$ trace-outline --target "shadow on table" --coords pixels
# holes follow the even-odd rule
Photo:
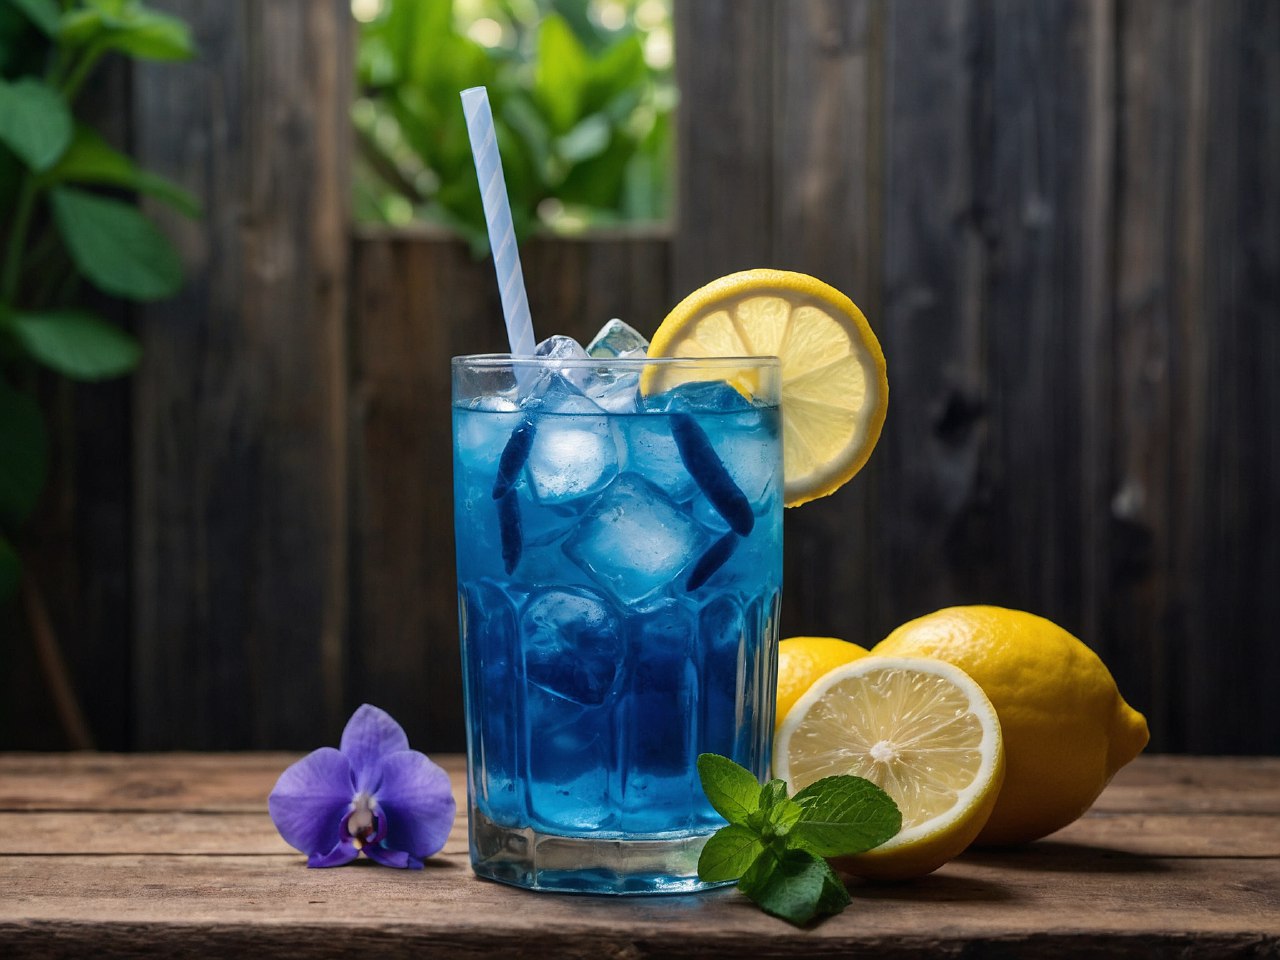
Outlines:
[[[1075,873],[1134,874],[1167,872],[1171,866],[1160,859],[1129,851],[1092,845],[1049,840],[1042,840],[1016,847],[971,850],[965,853],[958,862],[1007,869]]]
[[[933,874],[914,880],[889,883],[872,883],[852,879],[847,883],[850,894],[856,899],[895,900],[918,902],[952,903],[1007,902],[1019,899],[1019,895],[1008,885],[987,880],[938,874]]]

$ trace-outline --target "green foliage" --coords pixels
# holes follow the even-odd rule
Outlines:
[[[860,853],[893,838],[901,829],[901,815],[894,801],[873,783],[855,776],[833,776],[817,781],[788,799],[784,781],[775,778],[761,787],[751,773],[726,757],[704,753],[697,758],[702,789],[715,810],[729,822],[704,845],[698,864],[698,876],[706,882],[738,881],[738,889],[764,911],[796,925],[804,925],[816,918],[841,912],[851,901],[848,892],[825,858]]]
[[[445,224],[462,232],[479,252],[487,248],[485,226],[459,94],[465,87],[488,87],[517,234],[524,238],[537,226],[565,233],[593,225],[662,219],[667,212],[674,89],[669,62],[669,4],[655,0],[469,0],[404,0],[372,0],[379,12],[361,28],[358,70],[361,94],[353,110],[358,143],[357,212],[362,219],[399,223],[415,219]],[[469,13],[471,26],[465,30],[460,16]],[[654,51],[646,61],[646,38]]]
[[[182,283],[180,260],[170,242],[130,201],[88,192],[84,187],[105,187],[152,195],[187,215],[199,215],[199,206],[189,194],[160,177],[138,168],[132,159],[109,146],[93,128],[73,118],[78,93],[104,55],[113,52],[144,59],[166,61],[190,59],[196,50],[185,23],[131,0],[0,0],[0,271],[0,602],[12,592],[21,573],[13,535],[35,506],[45,480],[48,440],[40,411],[32,393],[40,367],[74,379],[92,381],[126,374],[136,366],[141,349],[129,333],[75,304],[80,279],[111,295],[141,302],[171,295]]]

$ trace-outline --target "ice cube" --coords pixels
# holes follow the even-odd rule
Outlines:
[[[755,411],[733,416],[730,428],[717,432],[712,443],[719,457],[737,486],[758,512],[767,501],[767,492],[771,486],[780,486],[782,479],[777,444],[770,429],[760,421],[766,411]]]
[[[708,536],[689,516],[658,487],[636,474],[628,472],[619,475],[590,507],[576,530],[564,544],[564,552],[591,577],[623,602],[630,603],[649,596],[673,581],[706,548]]]
[[[603,410],[562,377],[554,375],[543,390],[536,406],[530,409],[536,432],[525,466],[534,497],[541,503],[559,503],[597,493],[610,483],[618,472],[618,451],[611,425]]]
[[[562,335],[553,335],[537,344],[534,351],[535,356],[542,358],[575,360],[588,358],[587,352],[574,338]]]
[[[554,335],[537,344],[534,352],[536,357],[549,361],[543,367],[540,380],[534,385],[531,391],[535,396],[543,393],[550,386],[553,377],[561,377],[580,389],[588,376],[589,369],[581,365],[571,363],[557,364],[558,360],[573,361],[589,359],[588,354],[574,338],[562,335]]]
[[[605,367],[601,367],[588,372],[582,382],[583,392],[602,408],[614,413],[628,413],[637,411],[640,370],[629,370],[621,371]]]
[[[613,358],[618,357],[625,358],[646,356],[650,344],[638,331],[619,319],[615,318],[608,321],[600,330],[586,348],[586,353],[593,357]]]
[[[692,381],[675,386],[670,390],[645,399],[645,409],[661,412],[679,411],[701,413],[734,413],[753,409],[752,403],[728,383],[721,381]]]
[[[696,489],[694,478],[684,464],[672,434],[668,418],[663,416],[642,415],[628,418],[621,431],[624,439],[622,470],[638,473],[662,489],[675,501],[682,502],[690,498]]]
[[[501,397],[480,398],[466,411],[455,411],[456,443],[460,458],[467,467],[491,469],[497,462],[512,432],[519,424],[521,419],[518,406],[512,401]]]
[[[525,674],[529,682],[562,699],[584,706],[598,706],[606,701],[623,660],[622,620],[609,600],[586,588],[567,587],[542,589],[532,594],[526,603],[520,621],[523,641]]]

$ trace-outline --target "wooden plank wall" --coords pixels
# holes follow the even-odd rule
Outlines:
[[[1256,0],[677,0],[679,218],[671,233],[534,241],[523,254],[538,328],[582,335],[615,314],[649,331],[677,296],[726,271],[765,264],[809,271],[845,289],[865,308],[889,355],[892,394],[885,435],[868,469],[837,495],[787,514],[785,630],[874,642],[897,623],[948,603],[987,601],[1035,610],[1079,633],[1107,659],[1128,698],[1151,718],[1154,750],[1280,753],[1280,647],[1271,638],[1280,610],[1280,4]],[[133,383],[78,394],[79,426],[65,434],[39,559],[91,725],[110,748],[304,747],[333,741],[349,709],[367,699],[391,709],[428,750],[461,746],[450,501],[447,357],[502,346],[491,268],[439,234],[352,231],[347,212],[347,108],[352,37],[345,0],[167,1],[194,22],[203,55],[196,65],[144,68],[128,79],[134,119],[117,133],[149,163],[204,197],[209,215],[198,225],[166,219],[192,274],[185,293],[134,318],[148,356]],[[3,745],[56,746],[57,735],[15,712],[10,697]],[[20,661],[8,688],[24,685]]]
[[[1153,749],[1273,753],[1280,750],[1280,712],[1273,707],[1280,648],[1266,637],[1280,613],[1280,387],[1280,114],[1280,8],[1263,0],[1045,0],[815,0],[747,6],[731,0],[678,5],[678,50],[717,50],[716,56],[677,56],[683,110],[679,164],[682,205],[673,254],[683,288],[758,261],[813,272],[843,287],[865,307],[890,359],[891,403],[883,440],[867,471],[835,496],[788,514],[784,632],[829,633],[873,643],[899,622],[951,602],[995,602],[1039,611],[1084,636],[1111,665],[1125,693],[1153,722]],[[735,90],[733,73],[758,94],[754,109],[716,109]],[[771,157],[746,153],[771,143]],[[726,196],[725,183],[752,187]]]

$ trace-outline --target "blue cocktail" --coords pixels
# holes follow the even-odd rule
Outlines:
[[[724,822],[709,806],[699,785],[695,759],[702,751],[723,754],[763,776],[771,747],[782,551],[782,491],[778,361],[772,358],[672,360],[563,354],[515,360],[506,355],[453,360],[454,479],[460,618],[467,707],[471,849],[477,874],[527,887],[602,893],[674,892],[700,889],[695,866],[703,842]]]

